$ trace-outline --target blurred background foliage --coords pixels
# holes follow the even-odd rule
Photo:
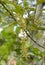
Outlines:
[[[45,55],[44,51],[45,53],[45,44],[44,46],[45,38],[45,17],[44,19],[45,15],[44,17],[45,12],[44,14],[43,9],[45,11],[43,7],[41,13],[39,17],[36,21],[35,23],[35,16],[37,8],[35,7],[44,2],[45,2],[45,0],[41,1],[43,0],[0,0],[0,65],[5,65],[5,63],[8,63],[8,57],[14,52],[15,52],[14,55],[11,56],[15,56],[14,57],[17,63],[17,65],[27,65],[31,63],[36,62],[36,64],[40,62],[41,61],[45,61],[44,59]]]

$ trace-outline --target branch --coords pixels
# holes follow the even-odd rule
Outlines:
[[[14,19],[14,21],[17,21],[13,15],[12,12],[10,12],[8,8],[7,8],[5,3],[4,5],[4,3],[0,1],[0,5],[1,3],[2,5],[9,14],[11,15],[12,19]]]
[[[34,40],[31,36],[32,35],[28,35],[30,34],[26,31],[25,31],[28,37],[36,44],[40,47],[43,47],[41,48],[45,49],[45,47],[42,46]]]

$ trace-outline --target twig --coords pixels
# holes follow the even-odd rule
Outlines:
[[[12,12],[10,12],[6,6],[6,4],[4,4],[4,3],[0,1],[0,5],[1,3],[2,5],[5,9],[11,16],[14,20],[15,21],[17,21],[13,15]]]
[[[25,31],[28,37],[36,44],[40,47],[44,48],[45,50],[45,47],[42,46],[34,40],[31,36],[32,35],[29,35],[27,31]]]

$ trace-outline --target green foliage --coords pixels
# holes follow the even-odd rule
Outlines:
[[[45,2],[45,0],[37,0],[38,5],[39,4]]]
[[[43,52],[44,51],[44,47],[43,47],[43,50],[41,50],[42,48],[38,48],[43,46],[40,46],[41,45],[41,42],[38,44],[38,43],[36,43],[37,41],[41,41],[39,39],[41,39],[41,37],[44,38],[44,37],[42,37],[43,36],[43,33],[45,29],[45,26],[44,25],[45,23],[44,22],[42,22],[43,19],[41,20],[38,19],[36,22],[34,21],[35,20],[36,8],[33,7],[33,5],[31,5],[31,4],[29,5],[29,2],[32,2],[33,0],[24,0],[24,1],[22,1],[22,3],[19,4],[14,1],[9,1],[9,0],[0,0],[0,28],[2,29],[0,33],[0,59],[3,62],[2,60],[6,60],[7,61],[8,60],[8,57],[11,54],[11,52],[15,51],[16,52],[16,55],[15,58],[17,58],[17,65],[25,65],[28,64],[29,60],[32,60],[33,61],[33,60],[37,60],[38,61],[42,59],[44,54]],[[39,4],[43,2],[45,2],[45,0],[37,0],[37,2]],[[31,59],[31,56],[35,58]],[[37,45],[34,45],[34,43],[36,43]],[[1,40],[3,39],[4,41]],[[32,13],[32,11],[34,12]],[[25,13],[27,13],[26,15]],[[25,17],[23,17],[25,15]],[[19,34],[21,35],[19,36]],[[39,45],[39,47],[37,45]],[[35,5],[36,6],[37,4]],[[35,42],[36,39],[36,42]],[[26,16],[28,16],[26,17]],[[26,32],[26,31],[28,31]],[[27,33],[27,32],[29,32]],[[28,34],[30,34],[28,35]],[[33,39],[35,39],[33,40]],[[42,16],[41,17],[42,17]],[[21,30],[22,30],[22,31]],[[43,31],[42,31],[43,30]],[[20,33],[21,32],[21,33]],[[31,35],[31,36],[30,36]],[[44,39],[43,39],[44,40]],[[2,41],[2,42],[1,41]],[[39,45],[40,44],[40,45]],[[20,60],[21,59],[21,60]]]

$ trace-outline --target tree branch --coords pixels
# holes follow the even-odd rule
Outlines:
[[[8,8],[7,8],[5,3],[4,5],[4,3],[0,1],[0,5],[1,3],[2,5],[9,14],[11,15],[12,19],[14,19],[14,21],[17,21],[13,15],[12,12],[10,12]]]
[[[27,35],[35,44],[44,49],[45,49],[45,47],[42,46],[34,40],[31,36],[32,35],[28,35],[30,34],[26,31],[25,31]]]

